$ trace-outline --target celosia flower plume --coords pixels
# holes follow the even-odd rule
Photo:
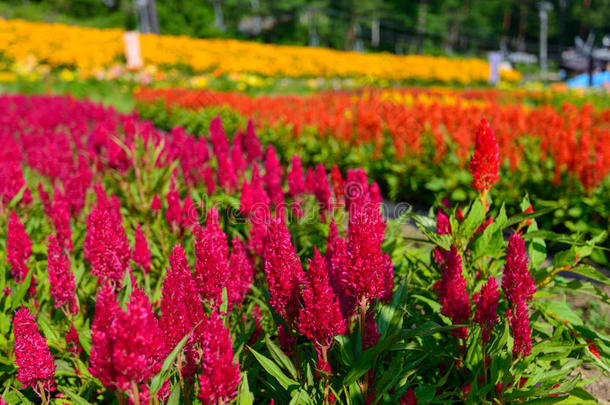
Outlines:
[[[488,342],[490,339],[490,333],[493,327],[498,322],[497,310],[499,293],[497,284],[494,278],[490,276],[488,281],[483,286],[476,302],[475,322],[481,325],[482,331],[482,338],[484,342]]]
[[[26,277],[29,271],[28,264],[32,251],[31,249],[32,245],[24,226],[13,210],[11,213],[8,222],[6,247],[7,245],[7,252],[6,259],[11,268],[11,273],[16,280],[21,283]]]
[[[145,274],[149,274],[151,267],[151,253],[145,236],[139,224],[138,223],[135,233],[134,237],[133,260],[139,267],[143,269]]]
[[[488,121],[484,118],[482,118],[476,134],[474,153],[470,162],[470,171],[473,177],[472,187],[480,193],[486,192],[498,181],[499,161],[500,157],[498,144]]]
[[[23,307],[16,311],[13,320],[13,331],[15,339],[15,362],[18,367],[17,374],[17,379],[25,386],[31,387],[37,391],[39,383],[43,390],[51,392],[55,390],[55,385],[54,374],[56,367],[54,363],[47,344],[45,338],[40,335],[36,321],[27,308]]]
[[[47,268],[50,290],[50,294],[54,301],[54,306],[56,309],[62,306],[66,305],[66,309],[75,314],[78,310],[75,295],[75,278],[70,268],[70,259],[64,255],[55,237],[51,233],[47,247]]]

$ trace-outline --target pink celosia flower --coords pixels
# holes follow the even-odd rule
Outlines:
[[[514,356],[524,357],[530,355],[531,345],[531,330],[529,326],[529,318],[527,304],[531,299],[536,290],[533,278],[530,273],[528,267],[528,259],[524,241],[520,233],[514,233],[509,237],[509,241],[506,253],[506,266],[505,264],[502,284],[502,288],[510,303],[510,307],[507,313],[507,317],[509,318],[514,341],[513,352]]]
[[[304,276],[299,257],[296,254],[294,248],[290,239],[290,235],[285,223],[279,218],[270,221],[267,231],[267,240],[264,258],[264,266],[265,272],[269,285],[270,303],[277,313],[290,323],[294,321],[299,312],[300,304],[301,287],[304,281]]]
[[[331,218],[325,258],[327,262],[329,273],[329,280],[335,294],[339,300],[341,312],[345,320],[350,319],[356,306],[356,302],[357,298],[351,295],[344,283],[343,274],[349,266],[349,258],[347,248],[347,243],[345,239],[338,236],[338,230],[333,218]]]
[[[243,175],[244,172],[247,166],[247,164],[244,158],[242,145],[243,141],[243,133],[239,129],[234,136],[232,144],[231,155],[231,162],[233,167],[239,175]]]
[[[151,202],[150,208],[153,213],[156,214],[162,209],[162,204],[160,198],[158,194],[155,194],[152,201]]]
[[[382,202],[381,192],[378,184],[375,180],[369,187],[369,198],[370,200],[373,204],[380,205]]]
[[[115,319],[119,311],[120,311],[114,290],[109,284],[105,284],[98,293],[95,307],[95,311],[91,328],[91,344],[90,365],[89,370],[94,377],[98,378],[105,387],[111,390],[117,390],[116,382],[117,378],[117,373],[112,362],[114,332],[113,325]]]
[[[253,197],[253,205],[252,210],[255,211],[251,214],[259,218],[266,218],[270,215],[269,207],[271,203],[270,197],[266,191],[263,182],[259,169],[256,164],[252,169],[252,174],[250,186]]]
[[[267,226],[268,220],[260,218],[254,217],[249,219],[250,227],[248,246],[249,250],[257,256],[262,258],[264,255],[267,237]]]
[[[305,193],[306,189],[305,184],[305,179],[303,171],[301,159],[299,155],[294,155],[291,160],[292,164],[291,169],[287,175],[287,181],[289,189],[289,193],[292,198],[296,197],[301,195]]]
[[[68,203],[63,193],[56,187],[54,193],[53,203],[51,207],[51,217],[55,229],[55,233],[59,244],[62,249],[68,251],[72,251],[73,246],[72,243],[72,234],[70,226],[70,220],[71,216]]]
[[[168,350],[172,350],[179,343],[181,339],[192,331],[199,324],[197,328],[189,339],[183,350],[182,376],[189,380],[193,378],[198,366],[199,358],[193,343],[198,340],[203,327],[200,323],[204,317],[202,302],[198,292],[182,246],[176,245],[169,259],[171,265],[163,284],[161,304],[161,318],[160,325],[165,337],[166,346]]]
[[[282,168],[277,156],[276,152],[273,146],[268,146],[266,153],[264,166],[265,170],[264,181],[266,190],[273,204],[282,204],[284,200],[284,193],[282,187]]]
[[[245,178],[242,183],[241,193],[240,200],[240,213],[244,216],[248,216],[252,211],[254,203],[254,197],[252,189],[250,184]]]
[[[122,224],[122,218],[115,203],[111,204],[102,200],[98,199],[98,204],[92,209],[87,218],[87,231],[84,243],[84,256],[92,263],[91,272],[102,280],[111,280],[116,283],[120,283],[123,278],[128,267],[131,257],[131,251],[129,243]]]
[[[358,208],[352,207],[352,212],[349,219],[347,250],[348,265],[339,276],[348,292],[357,302],[363,299],[368,301],[385,297],[388,292],[388,279],[393,276],[387,273],[392,271],[389,260],[380,248],[384,239],[385,225],[378,207],[374,204],[364,203]]]
[[[339,303],[329,284],[329,277],[327,269],[327,264],[315,247],[314,249],[314,256],[309,262],[309,267],[304,284],[303,297],[303,306],[300,311],[299,322],[299,330],[320,349],[328,349],[331,345],[335,336],[341,335],[345,332],[346,326],[340,310]]]
[[[190,196],[191,195],[187,195],[184,200],[183,207],[183,228],[190,229],[192,225],[198,223],[198,212]]]
[[[332,209],[331,194],[330,186],[328,180],[326,170],[322,164],[318,164],[315,169],[314,186],[314,193],[318,202],[320,210],[322,221],[325,221],[326,215]]]
[[[362,343],[363,349],[366,350],[377,345],[381,336],[378,331],[377,326],[374,315],[371,308],[369,308],[366,313],[365,318],[365,332],[364,339]]]
[[[481,325],[482,331],[482,338],[484,342],[488,342],[490,339],[490,333],[493,327],[497,322],[498,318],[497,314],[498,298],[499,295],[498,286],[494,278],[490,276],[488,281],[482,288],[479,296],[476,300],[476,311],[474,320]]]
[[[15,351],[15,363],[18,367],[17,374],[17,379],[25,386],[38,390],[38,383],[46,391],[54,391],[55,387],[54,376],[55,366],[47,344],[45,338],[41,336],[38,330],[36,321],[27,308],[23,307],[16,311],[13,321],[13,331],[15,339],[14,349]]]
[[[227,283],[227,289],[229,305],[229,310],[234,305],[240,305],[247,294],[250,290],[254,274],[254,269],[249,260],[247,254],[239,237],[234,237],[232,241],[233,250],[229,259],[229,268],[231,269]]]
[[[405,394],[400,398],[400,405],[418,405],[418,402],[414,392],[413,388],[409,387],[409,388]]]
[[[6,258],[11,267],[11,273],[16,280],[21,283],[26,277],[29,271],[28,264],[31,254],[31,250],[32,244],[27,233],[25,232],[25,228],[13,210],[11,213],[8,221],[7,234],[7,254]]]
[[[314,171],[312,167],[308,167],[306,172],[305,181],[306,192],[309,193],[313,194],[315,189],[315,180]]]
[[[177,232],[183,222],[183,214],[181,204],[181,200],[178,192],[176,188],[173,180],[172,180],[169,191],[166,197],[167,207],[165,214],[166,219],[171,228],[173,232]]]
[[[70,268],[70,263],[69,258],[64,255],[55,237],[51,233],[47,247],[47,269],[50,288],[50,294],[54,301],[54,306],[56,309],[64,305],[66,305],[71,308],[73,312],[78,312],[78,307],[76,306],[75,289],[75,278]]]
[[[443,263],[441,264],[442,278],[435,286],[442,306],[441,313],[451,319],[454,324],[462,324],[467,322],[471,313],[469,297],[466,287],[466,281],[463,275],[461,257],[455,247],[451,247],[450,251],[446,252]],[[467,328],[459,328],[452,331],[456,338],[466,339],[468,332]]]
[[[26,204],[26,205],[32,202],[31,192],[29,190],[23,176],[23,172],[20,159],[19,161],[0,162],[0,203],[5,206],[16,196],[23,187],[26,187],[20,202]],[[3,148],[7,147],[6,146],[3,141]]]
[[[239,365],[234,360],[234,355],[229,330],[226,328],[216,312],[212,312],[209,319],[206,320],[201,345],[203,349],[201,373],[199,376],[199,398],[204,405],[213,405],[227,403],[231,402],[237,393],[237,388],[240,381]]]
[[[210,195],[214,194],[214,193],[216,189],[216,182],[214,172],[212,168],[208,165],[206,165],[203,169],[203,178],[206,188],[207,194]]]
[[[79,335],[75,328],[73,324],[72,324],[69,331],[65,337],[68,349],[73,356],[78,357],[82,351],[82,348],[80,344]]]
[[[52,215],[51,212],[51,200],[49,195],[47,191],[45,190],[43,185],[39,181],[38,186],[38,190],[39,198],[43,205],[43,210],[46,215],[50,217]]]
[[[203,299],[211,302],[213,306],[220,306],[222,299],[222,288],[227,286],[230,270],[228,263],[229,251],[226,234],[220,228],[218,211],[213,207],[208,213],[208,217],[204,229],[199,226],[195,227],[195,250],[196,256],[195,275],[195,279],[199,292]]]
[[[532,346],[531,331],[529,324],[529,317],[527,305],[525,300],[519,301],[508,310],[506,315],[510,322],[514,342],[513,345],[513,356],[518,357],[525,357],[530,355]]]
[[[135,233],[134,237],[133,260],[139,267],[143,269],[145,274],[149,274],[151,267],[151,255],[146,238],[139,224],[138,223]]]
[[[524,241],[520,233],[513,233],[509,238],[508,246],[506,252],[506,262],[502,282],[502,289],[512,304],[516,304],[523,300],[530,301],[536,290],[533,278],[528,268],[528,257]]]
[[[346,206],[346,211],[351,212],[353,206],[359,207],[370,201],[369,194],[368,177],[364,169],[360,168],[358,169],[349,169],[347,172],[344,190],[344,195]]]
[[[218,183],[228,194],[232,193],[237,186],[238,182],[237,172],[233,166],[231,161],[226,153],[222,153],[217,155],[218,167],[217,173]]]
[[[229,151],[229,145],[222,123],[221,117],[218,116],[211,120],[210,125],[210,142],[212,145],[213,151],[216,157],[223,155],[228,155]]]
[[[487,120],[482,118],[477,131],[476,136],[474,152],[470,162],[470,171],[473,177],[472,187],[480,193],[488,191],[498,180],[499,160],[499,150],[497,142],[493,132]]]
[[[124,311],[119,307],[116,298],[108,285],[105,285],[99,293],[92,328],[91,364],[90,371],[96,377],[109,389],[127,391],[132,388],[132,382],[139,383],[147,381],[159,371],[166,352],[163,336],[157,319],[152,310],[152,306],[143,291],[135,286]]]
[[[246,152],[247,158],[248,163],[252,163],[261,159],[263,155],[263,151],[258,137],[255,132],[253,120],[249,119],[247,123],[246,131],[244,139],[244,148]]]

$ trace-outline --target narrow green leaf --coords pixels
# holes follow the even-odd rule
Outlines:
[[[288,390],[289,387],[293,386],[297,386],[300,384],[298,382],[286,376],[281,370],[273,361],[249,347],[249,349],[253,354],[257,360],[269,374],[273,376],[284,389]]]
[[[271,355],[277,363],[278,362],[285,369],[289,372],[291,376],[295,379],[297,378],[297,374],[295,366],[291,360],[274,342],[270,340],[268,336],[265,336],[265,342],[268,349]]]

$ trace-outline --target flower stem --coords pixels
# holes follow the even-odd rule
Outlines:
[[[134,379],[131,381],[132,389],[132,393],[134,405],[140,405],[139,391],[138,388],[137,384]]]
[[[186,389],[186,385],[182,374],[182,366],[184,355],[182,351],[178,356],[178,372],[181,390],[184,396],[185,402],[186,405],[190,405],[190,401],[189,394]]]
[[[330,376],[327,376],[326,381],[326,383],[324,393],[324,405],[328,405],[329,404],[328,399],[328,395],[330,379]],[[322,357],[325,364],[328,364],[327,347],[323,346],[321,347]]]
[[[365,329],[366,316],[367,306],[367,299],[363,296],[360,301],[359,308],[359,325],[361,337],[362,351],[364,351]],[[362,394],[365,399],[367,398],[368,382],[368,373],[364,373],[361,385]]]
[[[116,391],[115,393],[117,397],[118,404],[121,405],[125,405],[125,400],[123,395],[120,391]]]
[[[40,381],[37,382],[38,388],[37,395],[38,393],[40,397],[43,405],[47,405],[48,403],[48,401],[46,397],[45,390]]]

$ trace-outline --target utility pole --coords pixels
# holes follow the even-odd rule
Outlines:
[[[214,14],[215,16],[213,25],[220,31],[225,31],[226,27],[225,26],[222,10],[222,0],[214,0],[213,2]]]
[[[553,5],[550,2],[545,1],[538,3],[540,22],[539,54],[541,74],[543,79],[545,79],[547,75],[547,50],[548,16],[548,12],[553,9]]]

